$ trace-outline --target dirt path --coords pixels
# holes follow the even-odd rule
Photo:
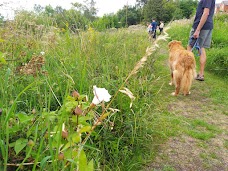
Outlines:
[[[184,130],[176,137],[171,137],[165,144],[161,145],[154,161],[148,165],[144,170],[149,171],[157,170],[168,171],[228,171],[228,117],[227,112],[228,107],[223,104],[215,104],[207,94],[213,86],[210,86],[210,83],[206,82],[199,82],[195,81],[191,89],[192,94],[186,97],[180,96],[170,101],[165,103],[168,111],[177,116],[183,117]],[[167,67],[166,64],[168,62],[163,60],[164,66]],[[168,79],[164,77],[164,82],[168,82]],[[186,120],[191,122],[184,123]]]

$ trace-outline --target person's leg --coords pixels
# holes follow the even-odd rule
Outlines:
[[[199,76],[202,77],[204,76],[204,70],[206,62],[206,53],[205,48],[201,48],[200,63],[200,65]]]
[[[201,49],[199,53],[200,53],[200,66],[199,73],[196,79],[196,80],[203,81],[204,81],[204,71],[206,63],[206,52],[205,48],[210,48],[212,36],[212,30],[201,30],[200,36],[199,39]]]

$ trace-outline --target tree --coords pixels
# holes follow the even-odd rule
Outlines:
[[[117,13],[117,17],[118,17],[120,23],[121,21],[122,25],[122,26],[126,26],[133,25],[140,23],[141,14],[140,9],[135,6],[124,6],[124,8],[119,10]]]
[[[42,12],[44,9],[41,5],[35,4],[33,8],[36,14],[37,13],[38,14]]]
[[[161,14],[164,12],[163,3],[166,1],[164,0],[150,0],[146,3],[148,4],[145,4],[144,9],[144,17],[147,21],[151,21],[152,19],[153,18],[157,20],[162,20]]]
[[[49,6],[45,6],[45,12],[44,10],[45,14],[47,14],[49,16],[53,16],[53,15],[55,11],[51,5],[47,5]]]
[[[197,1],[195,0],[181,0],[179,3],[179,8],[181,9],[183,16],[184,17],[188,19],[190,18],[197,5]]]
[[[97,13],[97,9],[95,8],[96,2],[93,0],[84,0],[84,3],[85,5],[82,4],[77,2],[76,3],[72,3],[72,4],[75,9],[75,10],[80,11],[84,14],[85,17],[92,21],[94,21],[96,17],[95,17]]]

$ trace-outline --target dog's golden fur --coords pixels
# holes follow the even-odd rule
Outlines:
[[[175,92],[172,93],[172,95],[176,96],[178,95],[181,90],[185,96],[186,95],[190,94],[190,90],[192,83],[192,82],[196,75],[196,64],[195,60],[194,55],[193,53],[185,49],[180,41],[172,40],[174,41],[169,42],[168,47],[169,45],[169,65],[171,72],[171,80],[170,85],[175,85]]]

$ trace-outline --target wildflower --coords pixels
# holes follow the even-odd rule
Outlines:
[[[103,101],[106,102],[110,101],[111,96],[105,88],[99,88],[95,85],[94,84],[93,89],[94,97],[92,101],[93,104],[97,105]]]
[[[72,96],[76,98],[77,98],[81,95],[76,91],[75,90],[72,92]]]
[[[45,55],[45,52],[41,51],[40,53],[41,55]]]
[[[74,110],[74,114],[78,115],[82,115],[83,112],[81,108],[77,106]]]

